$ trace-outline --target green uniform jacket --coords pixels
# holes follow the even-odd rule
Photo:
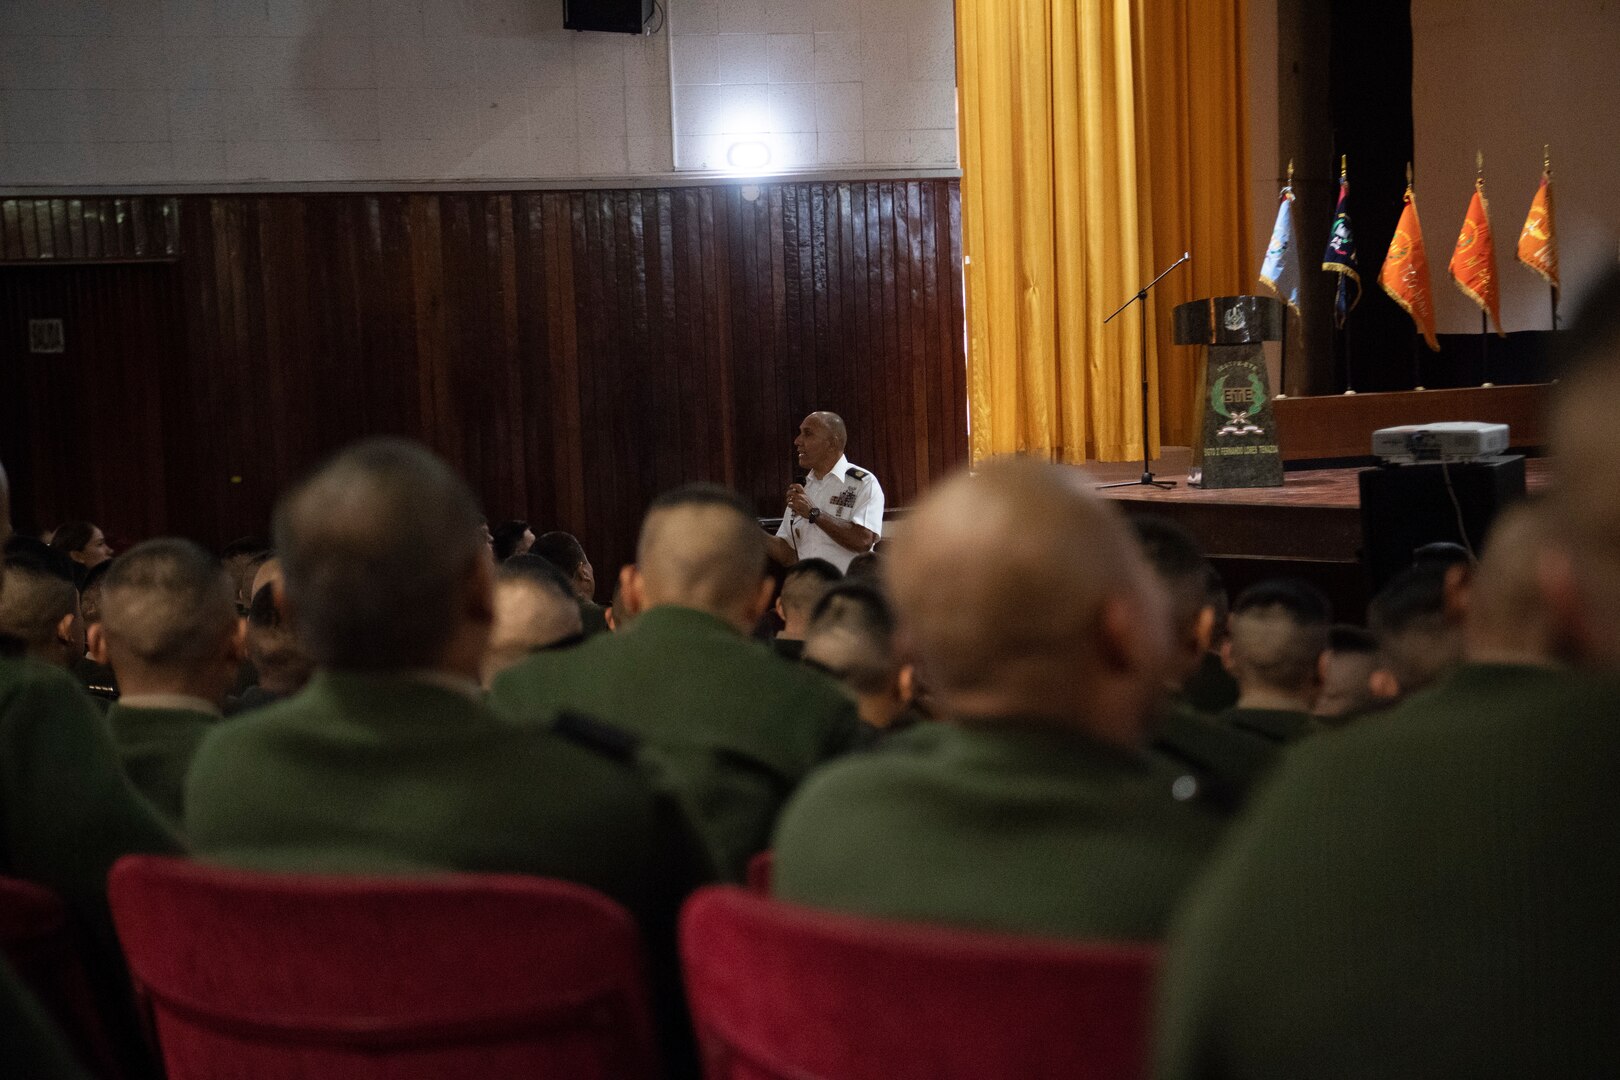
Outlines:
[[[212,714],[189,709],[131,707],[115,702],[108,712],[106,719],[125,771],[137,789],[178,829],[183,819],[182,801],[186,774],[198,746],[217,721]]]
[[[0,658],[0,872],[45,886],[60,895],[96,945],[84,958],[112,1038],[128,1059],[132,1073],[144,1076],[143,1048],[129,998],[129,983],[106,902],[106,877],[114,861],[130,853],[176,854],[181,843],[126,778],[102,719],[74,679],[63,671],[22,659]],[[6,1071],[0,1051],[0,1072]]]
[[[1184,702],[1172,702],[1162,709],[1150,732],[1150,747],[1154,754],[1182,769],[1188,770],[1201,784],[1205,799],[1230,813],[1241,807],[1255,784],[1272,768],[1282,751],[1278,744],[1197,712]]]
[[[406,872],[428,870],[525,873],[564,879],[597,889],[629,908],[644,930],[666,1049],[678,1072],[688,1057],[675,946],[676,916],[687,893],[714,877],[708,855],[676,800],[661,794],[634,764],[545,729],[517,726],[479,702],[446,688],[395,676],[319,673],[300,694],[214,727],[195,755],[185,794],[185,826],[199,855],[256,869],[320,872]]]
[[[49,1017],[5,961],[0,958],[0,1051],[7,1075],[30,1080],[91,1080],[90,1073],[85,1070]]]
[[[1234,706],[1218,715],[1218,721],[1246,734],[1280,746],[1290,745],[1320,729],[1315,718],[1304,711],[1244,708]]]
[[[1077,733],[1008,726],[987,727],[979,720],[971,728],[939,723],[898,738],[882,749],[827,767],[809,781],[785,811],[774,840],[773,893],[781,899],[866,915],[947,923],[1009,932],[1105,939],[1157,939],[1176,901],[1204,863],[1219,833],[1218,820],[1201,807],[1176,801],[1171,791],[1178,774],[1141,755],[1110,747]]]
[[[748,859],[767,845],[773,823],[783,803],[814,766],[856,745],[859,721],[854,704],[826,676],[774,656],[765,645],[746,637],[713,615],[667,604],[641,614],[619,633],[598,636],[567,652],[535,654],[497,678],[491,691],[495,703],[516,717],[545,720],[560,710],[577,710],[635,732],[645,740],[647,755],[663,766],[673,785],[684,793],[711,845],[722,873],[734,881],[744,880]]]
[[[1467,665],[1443,682],[1383,714],[1293,747],[1226,843],[1176,922],[1162,993],[1158,1074],[1162,1078],[1240,1077],[1250,1079],[1611,1077],[1620,1066],[1620,917],[1620,689],[1547,668]]]

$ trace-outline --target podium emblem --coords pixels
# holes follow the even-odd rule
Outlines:
[[[1216,431],[1217,437],[1245,435],[1264,435],[1264,429],[1250,419],[1258,414],[1267,401],[1264,387],[1259,377],[1251,373],[1248,379],[1248,386],[1228,389],[1226,374],[1218,378],[1211,390],[1211,407],[1227,421]]]

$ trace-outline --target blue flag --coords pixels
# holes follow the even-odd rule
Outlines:
[[[1341,176],[1336,216],[1321,267],[1338,275],[1335,304],[1335,323],[1337,328],[1343,329],[1347,316],[1360,301],[1362,288],[1358,272],[1354,240],[1347,206],[1348,188],[1347,178]]]
[[[1274,292],[1298,314],[1301,282],[1301,268],[1295,237],[1292,209],[1294,197],[1290,185],[1281,191],[1279,209],[1274,229],[1260,274],[1260,281]]]

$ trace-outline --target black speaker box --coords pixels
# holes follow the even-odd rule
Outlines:
[[[564,28],[575,30],[641,34],[654,10],[653,0],[564,0]]]
[[[1428,543],[1447,542],[1469,545],[1477,552],[1482,550],[1485,537],[1498,511],[1525,495],[1525,464],[1522,456],[1499,456],[1458,463],[1426,463],[1365,469],[1359,477],[1364,560],[1373,592],[1380,588],[1392,575],[1412,564],[1414,550]]]

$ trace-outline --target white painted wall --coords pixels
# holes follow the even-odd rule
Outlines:
[[[1499,266],[1503,323],[1508,332],[1550,327],[1549,293],[1542,280],[1515,260],[1517,240],[1540,176],[1543,144],[1552,145],[1556,216],[1566,319],[1592,277],[1615,263],[1620,251],[1620,84],[1614,75],[1620,50],[1620,3],[1615,0],[1536,0],[1485,4],[1460,0],[1413,0],[1416,189],[1434,281],[1438,330],[1453,333],[1479,332],[1479,310],[1452,284],[1446,269],[1474,187],[1476,150],[1484,151],[1486,187]]]
[[[669,43],[665,35],[578,34],[562,29],[562,0],[0,0],[0,186],[195,185],[656,177],[674,172]],[[876,169],[956,166],[952,0],[896,0],[888,6],[845,0],[664,0],[677,37],[683,167],[712,167],[717,136],[751,110],[776,149],[771,171],[832,165]]]

